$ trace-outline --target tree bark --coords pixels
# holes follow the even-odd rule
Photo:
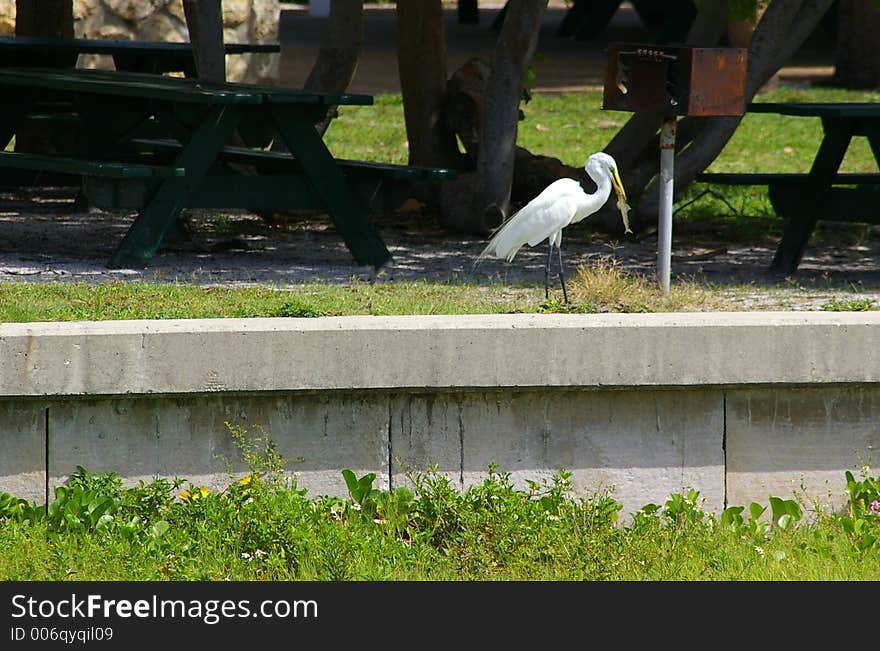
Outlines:
[[[865,89],[880,88],[880,6],[873,0],[839,0],[837,23],[838,32],[835,65],[835,72],[829,85],[852,89]]]
[[[221,4],[220,0],[182,0],[188,29],[193,50],[198,78],[205,81],[216,82],[224,82],[226,77],[222,14]]]
[[[61,38],[74,38],[72,0],[16,0],[16,18],[15,33],[19,36],[27,36]],[[15,141],[15,150],[34,153],[49,153],[55,150],[48,133],[43,128],[23,126],[17,133]],[[29,64],[48,67],[71,68],[76,66],[78,57],[75,53],[46,53],[29,58]]]
[[[419,2],[404,0],[397,3],[397,28],[398,64],[404,109],[405,123],[409,148],[409,161],[410,165],[443,166],[456,167],[459,161],[459,150],[453,133],[447,126],[442,117],[446,94],[447,68],[443,8],[441,0],[426,0]]]
[[[67,38],[74,38],[73,17],[73,0],[16,0],[16,35]]]
[[[502,27],[492,56],[491,69],[486,84],[484,98],[485,107],[480,128],[476,171],[471,179],[466,174],[462,184],[470,193],[450,197],[448,191],[456,192],[456,184],[444,186],[448,196],[443,202],[444,221],[451,229],[476,234],[486,234],[508,217],[516,154],[516,139],[520,105],[526,73],[533,57],[537,43],[542,19],[547,6],[547,0],[510,0]]]
[[[331,94],[345,92],[355,75],[363,40],[363,0],[332,0],[327,28],[324,34],[315,63],[304,85],[304,90],[311,92]],[[329,109],[325,118],[316,127],[321,135],[325,133],[331,121],[338,115],[336,106]]]
[[[471,171],[475,169],[479,149],[480,135],[480,128],[485,110],[485,88],[490,72],[490,65],[486,57],[476,56],[467,60],[448,80],[444,113],[444,119],[447,126],[458,138],[464,149],[464,166]]]

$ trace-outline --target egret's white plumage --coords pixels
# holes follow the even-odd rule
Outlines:
[[[585,164],[585,169],[598,187],[595,193],[586,193],[578,181],[570,178],[558,179],[545,188],[542,192],[514,214],[496,230],[489,242],[477,258],[475,265],[488,256],[511,261],[523,245],[536,246],[545,240],[549,240],[548,260],[545,275],[545,293],[549,293],[548,280],[551,257],[554,246],[559,252],[560,276],[566,300],[567,296],[562,268],[561,250],[562,232],[564,228],[598,211],[608,200],[613,188],[618,196],[617,206],[621,213],[626,233],[630,231],[628,223],[626,196],[614,159],[605,152],[591,154]]]

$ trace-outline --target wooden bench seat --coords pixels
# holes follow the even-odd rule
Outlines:
[[[184,175],[184,169],[180,168],[136,163],[125,163],[113,161],[101,161],[10,151],[2,151],[0,155],[0,166],[38,171],[42,171],[84,176],[96,176],[112,178],[165,178]]]
[[[2,151],[0,157],[0,179],[0,186],[17,187],[32,185],[51,185],[79,187],[81,192],[76,201],[78,208],[85,209],[89,204],[106,209],[121,208],[144,205],[153,190],[161,179],[185,176],[185,169],[177,167],[124,162],[93,160],[10,151]]]

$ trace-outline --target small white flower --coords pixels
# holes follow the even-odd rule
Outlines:
[[[758,546],[755,546],[754,548],[757,553],[761,556],[763,557],[765,553],[765,551],[762,547]]]

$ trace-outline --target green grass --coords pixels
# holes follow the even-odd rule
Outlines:
[[[625,270],[613,257],[598,258],[568,279],[569,303],[563,303],[557,287],[546,301],[542,286],[483,285],[421,281],[385,283],[350,282],[346,285],[319,283],[280,286],[210,287],[174,283],[117,281],[95,285],[80,283],[0,283],[0,323],[161,319],[289,317],[427,315],[536,313],[668,312],[791,309],[792,304],[802,307],[805,299],[814,300],[816,310],[863,311],[880,309],[876,300],[858,295],[858,287],[830,292],[821,286],[760,287],[751,284],[722,286],[679,277],[665,296],[651,279]],[[756,293],[763,295],[763,302],[748,301]]]
[[[568,165],[582,166],[590,153],[602,149],[629,117],[627,113],[601,110],[601,91],[587,91],[577,93],[535,94],[532,100],[524,105],[525,120],[519,123],[518,143],[535,153],[556,157]],[[339,107],[339,117],[331,123],[325,137],[328,147],[337,157],[390,162],[403,164],[407,162],[408,152],[402,100],[400,94],[376,94],[373,106]]]
[[[582,166],[589,154],[602,149],[631,116],[629,112],[602,110],[602,90],[580,92],[536,93],[530,102],[523,104],[524,118],[518,126],[518,143],[535,154],[553,156],[570,166]],[[796,172],[808,170],[821,138],[821,121],[817,118],[790,117],[758,113],[746,114],[731,140],[709,168],[712,172],[738,172],[752,170],[772,172]],[[339,107],[340,118],[332,122],[325,137],[329,147],[338,157],[406,163],[408,154],[402,101],[399,94],[377,94],[373,106]],[[880,91],[853,91],[840,89],[782,87],[758,95],[754,101],[880,102]],[[866,138],[855,138],[841,169],[848,172],[869,172],[877,169]]]
[[[547,480],[515,487],[510,475],[490,464],[483,482],[458,491],[448,476],[433,469],[409,473],[409,484],[390,491],[374,487],[375,474],[360,476],[343,469],[349,497],[311,496],[298,487],[269,439],[230,429],[249,461],[250,472],[243,477],[232,476],[225,490],[212,492],[181,479],[161,479],[126,488],[115,473],[92,474],[82,467],[57,489],[49,509],[0,492],[0,580],[26,581],[35,580],[276,580],[486,580],[693,581],[880,580],[880,478],[871,477],[866,467],[862,478],[841,477],[850,501],[838,513],[801,501],[770,496],[767,502],[728,507],[720,513],[706,512],[700,492],[694,488],[625,516],[612,491],[578,495],[564,469]]]
[[[541,311],[543,288],[465,285],[419,282],[372,284],[354,281],[344,286],[318,283],[285,287],[199,287],[173,283],[118,282],[93,285],[78,283],[0,283],[0,322],[75,321],[92,320],[200,318],[305,317],[355,315],[456,314],[527,312]]]

